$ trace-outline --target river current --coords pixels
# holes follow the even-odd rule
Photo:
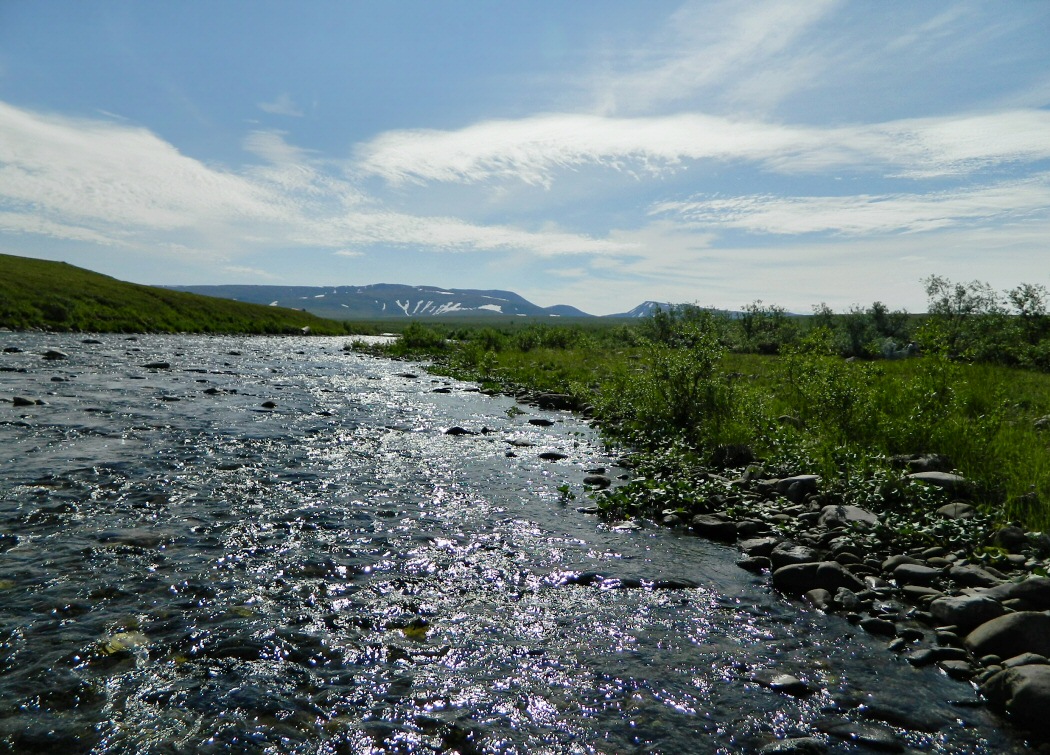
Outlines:
[[[433,379],[419,367],[342,351],[347,339],[5,334],[0,338],[0,507],[0,749],[16,752],[176,753],[193,752],[328,753],[749,753],[785,737],[814,736],[829,753],[867,752],[872,747],[939,753],[1003,753],[1024,751],[969,687],[932,668],[915,669],[843,619],[802,608],[735,564],[736,550],[662,527],[620,528],[575,510],[587,502],[581,478],[599,467],[613,478],[626,473],[590,427],[567,413],[547,412],[481,394],[470,384]],[[769,671],[797,676],[812,694],[792,696],[756,681]],[[546,450],[566,454],[556,462],[538,458]],[[454,425],[476,434],[446,435]],[[68,357],[43,359],[50,348]],[[869,729],[888,738],[864,740]]]

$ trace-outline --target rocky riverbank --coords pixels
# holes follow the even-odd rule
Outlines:
[[[741,550],[740,568],[768,577],[773,588],[815,609],[841,614],[873,636],[885,638],[888,652],[899,653],[914,667],[935,665],[949,677],[977,688],[993,709],[1030,733],[1050,752],[1050,728],[1045,717],[1050,701],[1050,536],[1011,525],[996,527],[967,498],[971,490],[967,479],[950,471],[950,460],[934,456],[895,457],[902,483],[927,488],[947,500],[934,508],[906,513],[882,509],[874,499],[869,507],[841,503],[818,475],[804,474],[769,479],[746,449],[725,449],[724,459],[748,462],[736,470],[711,470],[704,475],[721,493],[701,497],[693,514],[668,508],[652,518],[665,525],[684,529],[713,540],[735,544]],[[592,489],[593,504],[577,507],[581,513],[600,515],[614,509],[602,505],[614,480],[591,474],[583,482]],[[518,400],[548,409],[580,409],[570,395],[517,393]],[[907,530],[926,532],[925,544],[909,548]],[[770,752],[809,752],[801,741],[798,749],[777,749]],[[800,683],[793,677],[777,681],[788,688]],[[613,526],[639,526],[634,520]]]

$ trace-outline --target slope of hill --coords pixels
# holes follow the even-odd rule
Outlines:
[[[64,263],[0,254],[0,326],[18,330],[35,328],[92,332],[161,332],[298,333],[307,327],[316,334],[341,334],[346,331],[342,324],[290,309],[259,306],[212,298],[166,289],[128,283]]]
[[[323,317],[345,320],[370,320],[388,318],[483,317],[496,315],[534,317],[591,317],[578,309],[565,305],[543,308],[512,292],[499,290],[444,289],[435,287],[392,284],[377,284],[364,286],[342,286],[330,287],[243,285],[171,286],[175,290],[253,303],[302,309]]]

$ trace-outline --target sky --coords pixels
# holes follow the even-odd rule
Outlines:
[[[678,2],[615,0],[345,2],[0,0],[0,252],[68,262],[129,281],[163,285],[231,284],[363,285],[381,282],[514,291],[540,305],[571,304],[595,315],[623,312],[648,299],[738,309],[758,299],[803,314],[822,302],[838,312],[877,301],[916,313],[927,308],[922,279],[936,274],[957,282],[983,281],[1002,291],[1026,282],[1050,286],[1050,2],[767,0]]]

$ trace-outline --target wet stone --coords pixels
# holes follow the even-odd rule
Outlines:
[[[796,676],[767,669],[762,669],[752,673],[751,680],[774,691],[797,697],[803,697],[813,694],[814,690]]]
[[[759,755],[823,755],[827,752],[827,748],[820,740],[809,737],[787,738],[761,746],[759,750]]]
[[[828,718],[818,720],[815,724],[815,729],[834,737],[873,749],[885,752],[904,752],[904,746],[893,730],[875,725],[858,723],[843,719],[833,719]]]

